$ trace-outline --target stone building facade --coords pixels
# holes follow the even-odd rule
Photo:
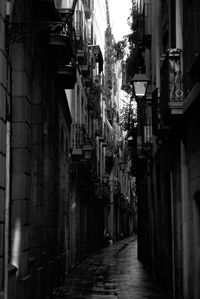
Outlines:
[[[4,24],[5,14],[5,1],[2,1],[0,7],[0,64],[1,68],[0,77],[0,134],[1,138],[0,147],[0,170],[1,174],[0,179],[0,245],[0,287],[1,291],[0,292],[1,296],[4,296],[2,292],[4,283],[3,277],[4,263],[4,231],[5,219],[4,215],[5,201],[4,202],[5,195],[5,191],[6,159],[6,103],[6,99],[8,95],[8,88],[6,78],[6,71],[7,63],[6,59],[5,42],[5,28]]]
[[[5,225],[8,224],[8,230],[3,233],[5,241],[0,243],[5,245],[4,258],[4,272],[1,276],[4,280],[4,295],[10,298],[43,298],[51,293],[65,273],[65,249],[64,228],[67,221],[65,214],[66,208],[66,200],[69,196],[69,160],[68,156],[69,148],[69,139],[71,119],[65,93],[60,87],[57,81],[54,63],[45,33],[41,30],[36,34],[35,28],[28,28],[27,33],[22,31],[19,40],[16,32],[11,33],[11,26],[7,27],[7,20],[11,23],[30,23],[46,20],[53,21],[54,15],[50,16],[51,2],[46,5],[46,15],[42,15],[42,3],[12,1],[11,6],[11,14],[7,16],[3,28],[7,30],[5,39],[6,43],[3,53],[6,59],[2,73],[7,74],[2,83],[8,82],[8,95],[1,98],[1,103],[7,99],[7,122],[10,122],[10,135],[7,131],[7,149],[6,158],[9,158],[8,154],[10,151],[10,168],[8,161],[6,165],[7,176],[1,175],[2,181],[6,182],[7,189],[7,204],[9,208],[8,213],[4,215]],[[1,11],[5,13],[6,2]],[[8,254],[7,260],[5,259],[6,249]],[[6,202],[3,196],[0,202]]]
[[[152,272],[168,292],[172,294],[174,298],[199,298],[200,294],[199,283],[199,275],[200,271],[199,262],[199,166],[199,117],[198,113],[199,105],[198,101],[199,97],[199,24],[198,20],[199,4],[194,0],[189,5],[188,1],[141,1],[146,24],[150,21],[150,26],[144,26],[144,37],[149,33],[151,40],[150,55],[145,57],[146,64],[150,66],[150,75],[152,92],[151,98],[153,141],[153,150],[150,157],[149,167],[145,167],[142,176],[149,182],[145,191],[141,192],[138,205],[139,212],[138,251],[139,258]],[[141,217],[146,218],[143,222]]]
[[[74,5],[71,15],[57,7],[61,2],[53,0],[13,0],[9,1],[1,0],[0,5],[0,212],[0,299],[49,298],[58,286],[62,278],[73,268],[91,253],[105,245],[105,230],[109,227],[113,240],[118,239],[133,232],[132,194],[127,165],[127,172],[119,168],[119,161],[123,150],[120,141],[120,131],[115,110],[111,118],[112,124],[108,121],[106,105],[109,99],[105,97],[104,72],[104,37],[106,26],[106,7],[104,1],[77,0],[71,1]],[[113,87],[112,92],[112,109],[119,99]]]
[[[86,86],[88,80],[82,75],[89,61],[81,59],[90,52],[76,52],[74,48],[74,36],[70,26],[67,27],[69,38],[64,51],[57,49],[51,38],[52,31],[63,26],[62,15],[56,10],[54,1],[16,1],[1,1],[0,8],[0,133],[0,255],[0,298],[47,298],[56,288],[66,273],[90,253],[103,244],[103,224],[101,231],[98,226],[102,223],[100,217],[103,217],[88,190],[84,191],[84,176],[85,172],[83,168],[72,165],[73,133],[73,125],[75,121],[73,108],[71,103],[82,104],[76,112],[82,114],[82,122],[88,130],[90,121],[88,117],[88,90]],[[82,16],[89,16],[93,8],[92,1],[79,1],[74,12],[74,18],[82,8]],[[75,60],[77,65],[73,69]],[[67,65],[66,69],[60,68]],[[63,45],[61,36],[61,46]]]

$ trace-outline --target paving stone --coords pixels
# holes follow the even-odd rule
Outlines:
[[[85,299],[152,299],[170,299],[171,297],[164,293],[156,282],[145,269],[141,263],[137,259],[137,240],[135,236],[123,240],[101,250],[98,253],[91,256],[84,261],[69,274],[66,277],[58,292],[52,299],[67,299],[69,298],[74,299],[78,298]]]

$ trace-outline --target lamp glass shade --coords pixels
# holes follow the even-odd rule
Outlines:
[[[127,138],[128,142],[130,141],[133,141],[133,136],[130,136]]]
[[[83,151],[84,157],[86,160],[90,160],[92,155],[93,148],[91,144],[87,143],[83,145]]]
[[[144,97],[146,93],[147,83],[148,82],[134,82],[134,86],[135,92],[136,97]]]
[[[75,1],[71,0],[54,0],[55,5],[56,9],[61,10],[71,10],[73,7],[73,2]]]
[[[133,83],[134,88],[135,92],[135,96],[138,97],[144,97],[146,93],[147,88],[149,80],[147,76],[145,75],[147,74],[135,74],[132,81]]]

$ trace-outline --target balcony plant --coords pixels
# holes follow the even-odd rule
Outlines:
[[[135,73],[137,72],[138,66],[144,68],[144,59],[142,55],[142,49],[141,45],[143,41],[142,40],[142,33],[143,17],[141,12],[138,7],[138,4],[135,2],[133,2],[131,13],[128,19],[128,23],[132,32],[128,35],[124,36],[124,38],[113,45],[113,54],[115,61],[119,60],[124,62],[126,69],[126,75],[127,81],[134,76]]]
[[[137,116],[136,109],[133,105],[131,100],[128,101],[130,102],[125,103],[120,111],[119,116],[119,124],[124,131],[128,131],[128,132],[132,130],[136,127],[137,121]]]
[[[88,98],[88,108],[91,112],[92,114],[92,118],[100,120],[101,118],[101,109],[100,105],[101,95],[101,87],[97,85],[93,84],[91,86]]]

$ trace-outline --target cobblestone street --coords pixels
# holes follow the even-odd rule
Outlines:
[[[172,298],[166,294],[165,294],[144,268],[142,264],[137,259],[137,241],[136,237],[130,237],[114,244],[109,247],[103,249],[98,253],[91,256],[74,269],[65,279],[54,298],[57,299],[74,299],[78,298],[87,299],[135,299],[146,298],[167,299]]]

